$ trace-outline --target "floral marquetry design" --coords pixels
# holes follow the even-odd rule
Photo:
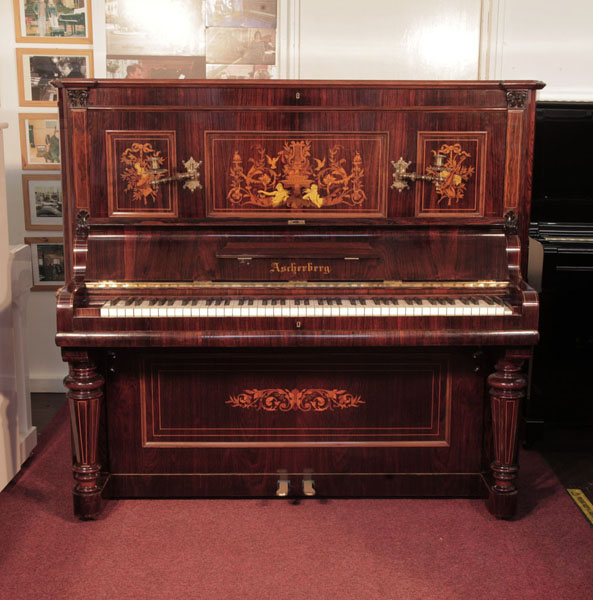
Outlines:
[[[440,154],[446,157],[443,167],[439,168],[432,166],[427,167],[426,172],[435,178],[438,197],[437,204],[444,203],[448,206],[459,203],[463,199],[466,188],[466,183],[475,171],[475,167],[464,165],[464,162],[471,157],[470,153],[462,149],[461,144],[443,144],[437,151],[433,151],[434,155]]]
[[[155,202],[159,190],[150,182],[165,176],[161,173],[154,174],[150,172],[150,158],[156,158],[158,162],[159,168],[163,166],[165,160],[160,151],[154,149],[150,143],[145,143],[135,142],[122,153],[120,161],[124,168],[120,178],[126,183],[124,190],[126,192],[132,192],[132,197],[134,201],[141,202],[145,205],[150,201]]]
[[[293,411],[307,412],[312,411],[322,412],[324,411],[357,407],[365,403],[360,396],[356,396],[345,391],[336,389],[331,390],[321,389],[286,389],[276,388],[274,389],[248,389],[235,396],[231,395],[227,403],[234,407],[241,408],[267,411],[271,412],[278,411],[284,412]]]
[[[312,142],[307,140],[294,141],[285,141],[283,148],[274,155],[269,154],[263,145],[255,146],[252,156],[248,158],[249,168],[245,172],[243,156],[235,149],[230,170],[230,184],[227,194],[227,198],[230,204],[236,206],[254,206],[263,208],[318,209],[339,205],[357,208],[363,206],[367,198],[363,184],[364,171],[362,157],[358,151],[354,151],[350,166],[342,155],[343,149],[340,145],[333,145],[328,148],[327,155],[320,157],[314,157],[311,150]]]

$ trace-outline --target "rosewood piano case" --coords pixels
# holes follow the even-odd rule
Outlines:
[[[517,426],[526,384],[522,368],[537,341],[538,305],[536,293],[523,281],[526,261],[535,96],[540,82],[133,81],[115,80],[60,80],[60,98],[67,285],[57,293],[58,343],[71,370],[66,380],[73,432],[74,510],[81,518],[96,518],[105,498],[172,497],[356,497],[443,496],[485,497],[493,515],[509,519],[516,510]]]

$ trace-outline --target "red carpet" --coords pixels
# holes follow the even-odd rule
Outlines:
[[[524,452],[521,472],[522,496],[519,519],[511,522],[494,521],[480,500],[308,500],[295,505],[286,501],[246,500],[128,500],[109,503],[101,521],[78,523],[71,514],[69,440],[65,411],[61,411],[42,437],[39,449],[17,481],[0,494],[0,598],[5,599],[170,599],[407,599],[492,599],[583,600],[593,598],[593,531],[539,455]]]

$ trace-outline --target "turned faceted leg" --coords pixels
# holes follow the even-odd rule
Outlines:
[[[69,364],[69,374],[63,382],[68,389],[67,395],[70,411],[74,457],[73,473],[76,484],[73,490],[74,513],[82,519],[96,518],[101,511],[101,489],[99,481],[100,467],[97,461],[98,430],[104,380],[86,354],[82,353],[75,357],[65,357]]]
[[[494,450],[494,461],[490,464],[494,482],[491,487],[488,507],[491,513],[499,518],[510,518],[516,513],[517,493],[515,482],[518,473],[517,456],[518,423],[520,411],[520,404],[525,395],[526,381],[520,372],[523,362],[526,357],[518,354],[506,353],[504,357],[499,360],[495,367],[495,372],[489,376],[488,380],[491,403]]]

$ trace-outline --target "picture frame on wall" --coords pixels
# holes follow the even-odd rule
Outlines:
[[[61,179],[60,175],[44,174],[23,174],[22,178],[25,222],[25,230],[63,230],[63,201]]]
[[[59,120],[57,113],[19,113],[19,121],[22,167],[25,170],[59,170],[61,166],[61,156],[60,143]]]
[[[25,43],[42,43],[63,44],[67,43],[86,44],[92,44],[92,13],[91,0],[13,0],[14,9],[16,42]]]
[[[56,290],[65,284],[64,252],[63,237],[26,237],[23,241],[31,246],[33,274],[33,285],[30,291],[47,291]]]
[[[93,77],[93,55],[92,50],[53,48],[49,49],[35,48],[16,48],[19,97],[19,105],[26,106],[53,107],[57,106],[58,91],[51,81],[62,78],[84,78]]]

